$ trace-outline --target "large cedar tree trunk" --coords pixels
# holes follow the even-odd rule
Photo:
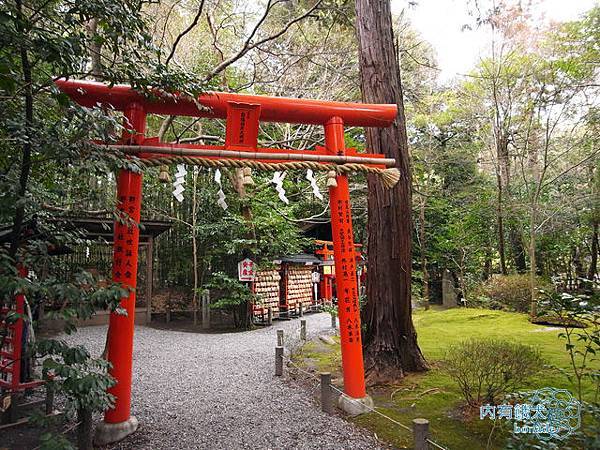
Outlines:
[[[367,291],[368,300],[363,312],[363,321],[366,326],[363,340],[367,381],[371,384],[390,381],[402,376],[406,372],[427,370],[427,365],[417,343],[417,337],[412,321],[411,292],[411,234],[412,230],[411,207],[411,175],[399,65],[395,49],[389,0],[356,0],[356,25],[359,43],[359,55],[362,96],[365,103],[394,103],[398,105],[398,116],[390,128],[367,128],[367,145],[375,153],[382,153],[389,158],[395,158],[401,174],[400,182],[392,189],[386,190],[375,176],[368,176],[368,268]]]

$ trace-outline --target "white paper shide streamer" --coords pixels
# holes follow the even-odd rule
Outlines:
[[[184,199],[183,195],[184,189],[183,185],[185,182],[185,176],[187,175],[187,171],[184,164],[177,164],[177,171],[175,174],[175,179],[173,183],[174,189],[172,193],[177,200],[181,203]]]
[[[215,182],[219,185],[219,190],[217,194],[218,198],[217,199],[217,203],[223,210],[227,210],[228,206],[225,200],[226,197],[222,187],[221,179],[222,175],[219,169],[216,169],[214,178]]]
[[[276,171],[273,176],[271,183],[275,184],[275,188],[278,193],[279,199],[286,204],[290,204],[285,194],[285,191],[283,187],[283,181],[287,173],[285,172]]]
[[[321,194],[315,179],[313,171],[310,169],[308,169],[306,174],[306,178],[310,183],[311,188],[312,186],[313,194],[314,196],[321,200],[323,200],[323,195]]]

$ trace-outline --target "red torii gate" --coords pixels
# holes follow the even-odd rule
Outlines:
[[[126,130],[123,134],[121,144],[113,147],[133,153],[141,160],[176,154],[207,159],[231,159],[274,163],[308,160],[326,164],[334,161],[361,163],[368,167],[381,169],[393,165],[394,161],[375,154],[364,155],[344,146],[344,126],[389,127],[397,115],[397,106],[335,102],[224,93],[205,93],[196,99],[175,95],[164,95],[148,98],[126,85],[109,86],[95,82],[61,79],[56,82],[57,86],[73,100],[85,107],[109,106],[124,113]],[[127,311],[127,316],[111,313],[108,336],[108,359],[112,365],[110,372],[117,384],[108,391],[116,397],[114,408],[105,411],[104,421],[98,429],[97,442],[103,444],[117,441],[134,432],[139,424],[130,414],[134,323],[139,230],[142,189],[142,174],[121,168],[117,178],[118,211],[128,217],[129,221],[116,220],[114,229],[113,280],[131,289],[129,296],[122,299],[121,307]],[[338,172],[335,185],[330,187],[331,218],[333,239],[345,394],[353,400],[367,400],[365,385],[352,224],[347,172]],[[160,144],[157,138],[145,138],[146,115],[161,114],[226,119],[226,137],[224,146]],[[258,149],[257,141],[260,121],[322,125],[325,132],[325,147],[309,150]]]

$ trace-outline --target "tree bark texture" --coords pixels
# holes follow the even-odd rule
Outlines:
[[[78,450],[93,450],[93,425],[92,410],[87,408],[78,409],[78,420],[79,424],[77,428],[77,445]]]
[[[422,294],[425,310],[430,310],[429,295],[430,288],[429,290],[430,277],[427,265],[426,248],[425,210],[426,208],[426,198],[424,195],[421,199],[419,207],[419,239],[420,243],[421,265],[423,289]]]
[[[508,149],[508,141],[505,123],[500,112],[500,106],[498,98],[498,91],[497,80],[493,77],[492,84],[494,103],[494,117],[493,124],[494,143],[497,160],[496,174],[498,194],[497,214],[498,232],[498,248],[500,259],[500,267],[502,275],[507,275],[506,256],[506,250],[504,230],[504,194],[508,194],[510,181],[510,163]]]
[[[600,169],[594,169],[593,165],[590,169],[590,182],[593,202],[591,227],[592,227],[590,264],[588,269],[587,276],[588,280],[594,280],[598,272],[598,257],[600,253],[599,238],[600,206],[599,194],[600,192]]]
[[[591,257],[587,277],[589,280],[593,280],[598,272],[597,268],[598,266],[598,256],[600,252],[599,243],[599,235],[598,231],[599,225],[596,220],[593,224],[593,229],[591,241]]]
[[[529,276],[530,278],[530,292],[531,300],[530,315],[531,319],[535,319],[537,316],[537,306],[536,271],[536,235],[535,228],[537,224],[537,203],[534,201],[531,206],[530,219],[530,239],[529,246],[530,268]]]
[[[511,224],[508,231],[512,254],[515,268],[518,273],[522,274],[527,272],[526,252],[523,241],[523,237],[515,224]],[[535,265],[534,268],[535,271]]]
[[[411,236],[412,230],[411,207],[411,175],[399,64],[395,48],[389,0],[356,0],[356,26],[359,43],[359,56],[363,102],[374,103],[393,103],[398,105],[398,116],[391,127],[367,129],[367,146],[375,153],[382,153],[389,158],[395,158],[401,174],[400,182],[392,189],[385,189],[375,176],[368,176],[368,262],[367,303],[363,311],[363,322],[366,326],[363,340],[367,381],[371,384],[393,380],[407,372],[427,370],[427,365],[417,343],[417,336],[412,320],[411,293]]]
[[[504,217],[503,204],[502,185],[500,176],[497,173],[497,190],[498,194],[497,201],[497,211],[496,209],[497,217],[498,249],[500,261],[500,269],[503,276],[508,274],[506,263],[506,259],[504,229],[504,222],[503,215]]]
[[[25,217],[25,200],[31,167],[32,146],[31,139],[24,139],[23,149],[19,179],[19,184],[17,188],[17,200],[13,220],[12,228],[13,234],[9,250],[9,256],[16,261],[17,253],[19,248],[22,228]],[[33,129],[34,114],[32,70],[27,50],[25,46],[21,44],[20,51],[21,67],[23,75],[24,115],[25,132],[27,136],[31,136]],[[17,0],[17,13],[21,23],[26,22],[22,11],[22,2]],[[26,33],[20,26],[17,31],[22,34]]]

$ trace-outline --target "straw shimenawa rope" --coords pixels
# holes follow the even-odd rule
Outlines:
[[[328,186],[336,186],[335,181],[335,175],[348,175],[353,172],[361,172],[375,174],[381,178],[383,185],[387,188],[392,188],[398,183],[400,176],[398,168],[389,168],[385,169],[370,167],[366,165],[356,163],[334,164],[321,163],[309,161],[298,161],[279,163],[270,163],[259,161],[227,159],[212,159],[199,157],[179,156],[166,156],[164,157],[157,157],[136,159],[136,162],[142,169],[176,163],[200,166],[211,168],[246,168],[269,171],[279,171],[296,169],[301,170],[311,169],[315,171],[324,171],[328,172]]]

